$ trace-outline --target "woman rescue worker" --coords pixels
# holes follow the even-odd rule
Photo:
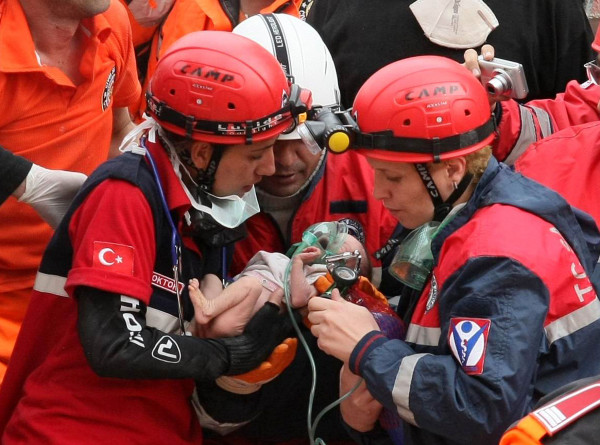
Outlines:
[[[415,229],[401,244],[390,269],[408,286],[421,290],[403,315],[409,324],[406,340],[391,340],[382,335],[369,312],[340,298],[312,298],[308,304],[313,332],[321,349],[343,361],[352,373],[342,374],[342,388],[351,387],[349,379],[364,378],[369,393],[359,390],[343,403],[353,404],[353,410],[343,410],[345,420],[361,444],[378,430],[373,398],[405,419],[405,444],[496,444],[504,430],[532,408],[541,396],[573,380],[600,373],[600,361],[590,359],[597,354],[600,331],[600,304],[596,294],[599,284],[589,281],[598,258],[599,234],[587,215],[574,210],[556,193],[516,173],[492,157],[489,145],[496,134],[485,89],[467,69],[451,60],[435,56],[421,56],[394,62],[375,73],[359,90],[352,110],[356,123],[354,147],[367,158],[376,175],[374,193],[407,229]]]

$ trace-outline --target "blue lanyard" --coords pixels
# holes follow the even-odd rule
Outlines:
[[[181,248],[182,242],[171,215],[164,193],[164,191],[156,165],[149,151],[145,145],[145,136],[140,141],[141,146],[145,149],[145,155],[149,162],[156,180],[161,201],[171,229],[171,253],[175,292],[177,297],[178,313],[179,324],[182,335],[185,335],[185,329],[183,313],[183,309],[181,293],[179,289],[179,278],[181,274]]]

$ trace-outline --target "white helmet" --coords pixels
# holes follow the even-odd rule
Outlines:
[[[243,21],[233,29],[234,33],[244,36],[258,43],[274,55],[280,63],[286,75],[296,84],[311,91],[313,105],[328,106],[340,106],[340,95],[336,70],[331,54],[317,31],[311,26],[300,19],[287,14],[265,14],[253,16]],[[278,139],[300,139],[299,133],[295,130],[287,134],[281,134]]]

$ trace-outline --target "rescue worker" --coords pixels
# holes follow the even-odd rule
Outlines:
[[[0,146],[46,169],[78,172],[87,176],[103,162],[117,154],[121,140],[134,126],[127,108],[137,105],[141,90],[137,76],[130,29],[125,10],[116,0],[73,1],[33,0],[0,0],[0,96],[4,107],[0,119]],[[0,340],[0,385],[32,294],[35,277],[44,251],[53,233],[45,216],[27,203],[33,197],[26,193],[22,200],[8,199],[0,208]],[[61,218],[55,214],[49,224],[56,224]],[[33,173],[40,170],[33,166]]]
[[[495,142],[493,152],[495,156],[525,175],[560,193],[570,204],[590,214],[598,224],[600,220],[600,204],[596,198],[600,190],[596,178],[597,166],[600,159],[599,141],[600,69],[596,60],[586,64],[589,80],[582,84],[570,82],[564,94],[560,94],[553,100],[541,100],[529,102],[525,105],[518,105],[514,100],[502,101],[495,105],[495,116],[499,125],[499,136]],[[476,65],[476,53],[472,50],[465,52],[465,64],[469,69]],[[600,52],[600,33],[597,33],[592,48]],[[493,47],[484,47],[484,52],[489,51],[489,60],[495,55]],[[582,193],[582,188],[590,190],[590,193]]]
[[[598,54],[595,59],[590,61],[585,64],[588,80],[582,83],[572,79],[567,85],[564,92],[557,94],[555,98],[531,100],[523,104],[511,99],[498,102],[494,98],[492,105],[498,127],[499,137],[494,144],[494,157],[511,166],[527,150],[530,145],[541,139],[570,126],[598,121],[600,117],[600,88],[598,84],[600,80],[600,60]],[[465,64],[477,77],[480,73],[476,50],[470,49],[465,52]],[[484,45],[480,51],[486,60],[492,60],[495,54],[495,48],[490,45]],[[591,46],[596,53],[600,53],[600,33],[596,32],[595,38]]]
[[[405,444],[496,444],[508,426],[531,410],[541,397],[571,381],[599,374],[600,362],[589,358],[596,355],[600,323],[600,302],[597,297],[598,283],[589,279],[598,260],[600,235],[588,215],[571,208],[560,195],[496,162],[489,146],[495,135],[486,89],[466,68],[453,61],[435,56],[423,56],[400,60],[376,72],[359,90],[353,108],[356,124],[354,148],[364,155],[375,172],[375,194],[406,228],[414,229],[399,247],[390,269],[406,284],[422,292],[403,315],[409,323],[406,341],[388,339],[379,331],[370,313],[334,295],[332,299],[312,298],[309,302],[309,319],[320,348],[344,362],[352,373],[363,378],[372,397],[405,420]],[[367,411],[372,405],[354,403],[354,415],[345,417],[354,434],[367,441],[360,433],[377,432],[376,411]],[[368,396],[360,390],[345,401]]]
[[[374,270],[371,277],[374,284],[381,282],[381,262],[372,255],[386,243],[397,224],[396,220],[371,193],[374,181],[373,173],[365,159],[351,152],[335,157],[325,151],[322,139],[315,151],[311,151],[301,138],[300,127],[295,131],[280,135],[274,146],[275,173],[257,183],[257,194],[261,211],[246,221],[246,237],[235,244],[231,275],[238,274],[258,250],[286,253],[291,245],[301,241],[304,230],[316,222],[342,220],[350,226],[351,233],[364,243]],[[295,359],[282,375],[265,385],[256,393],[236,398],[232,395],[204,390],[199,393],[199,398],[234,399],[231,405],[210,403],[207,409],[216,424],[229,428],[233,424],[244,425],[236,434],[242,442],[252,440],[261,445],[296,440],[308,441],[306,417],[311,389],[312,367],[304,348],[299,347]],[[287,75],[300,85],[311,90],[314,110],[320,107],[339,108],[339,93],[336,69],[329,51],[318,34],[310,25],[288,14],[255,15],[239,24],[233,32],[253,39],[277,56]],[[314,357],[317,372],[313,412],[317,413],[338,398],[340,362],[317,349],[315,339],[305,327],[300,327]],[[316,433],[328,443],[349,439],[339,420],[339,409],[328,412],[319,425]],[[275,41],[280,38],[282,45],[276,45]],[[282,415],[287,420],[281,423]]]
[[[238,225],[257,209],[253,184],[274,171],[273,145],[277,135],[294,127],[297,115],[310,106],[310,93],[288,82],[275,58],[251,40],[228,32],[208,31],[186,35],[161,59],[147,94],[150,119],[137,129],[142,138],[124,146],[126,153],[102,165],[90,176],[59,226],[43,258],[28,312],[0,396],[0,428],[3,444],[39,442],[61,444],[101,443],[122,444],[142,443],[201,444],[202,430],[190,403],[195,380],[213,380],[222,375],[236,375],[256,368],[284,337],[290,327],[278,306],[268,302],[250,321],[242,335],[225,339],[205,339],[184,335],[193,312],[184,283],[210,272],[221,275],[221,248],[217,234]]]
[[[309,139],[313,148],[312,152],[300,135],[300,128],[289,133],[280,135],[275,144],[274,153],[276,170],[274,174],[261,180],[257,185],[257,193],[261,211],[247,221],[246,226],[248,233],[244,240],[236,243],[232,271],[237,274],[257,251],[286,252],[291,245],[300,241],[304,230],[315,222],[342,220],[351,226],[358,238],[364,242],[368,253],[373,254],[386,243],[397,224],[396,219],[370,194],[375,179],[364,158],[350,152],[340,156],[329,156],[322,140]],[[253,39],[272,52],[287,69],[287,76],[312,92],[313,108],[322,107],[340,109],[337,73],[331,55],[319,35],[311,26],[296,18],[282,14],[254,16],[236,27],[233,32]],[[381,262],[374,257],[371,281],[378,286],[381,280]],[[283,46],[275,46],[277,32],[283,36]]]

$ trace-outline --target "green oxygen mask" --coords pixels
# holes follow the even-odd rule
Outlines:
[[[400,243],[389,267],[390,274],[407,286],[420,291],[422,290],[433,267],[433,256],[431,250],[431,242],[439,229],[440,223],[436,221],[432,221],[418,227],[409,233],[401,243]]]
[[[322,222],[314,224],[304,231],[302,237],[302,241],[291,246],[286,255],[291,258],[295,255],[301,252],[308,247],[315,247],[323,252],[319,262],[324,262],[324,256],[335,254],[339,252],[345,241],[348,233],[348,226],[342,222],[335,221],[333,222]]]
[[[291,258],[305,250],[308,247],[315,247],[321,251],[321,255],[312,263],[317,263],[326,264],[326,257],[338,253],[342,247],[348,234],[348,226],[342,222],[334,221],[332,222],[322,222],[314,224],[304,231],[302,237],[302,241],[291,246],[286,255]],[[291,266],[292,262],[290,261],[286,269],[284,280],[284,294],[286,303],[289,307],[290,297],[290,280]]]

